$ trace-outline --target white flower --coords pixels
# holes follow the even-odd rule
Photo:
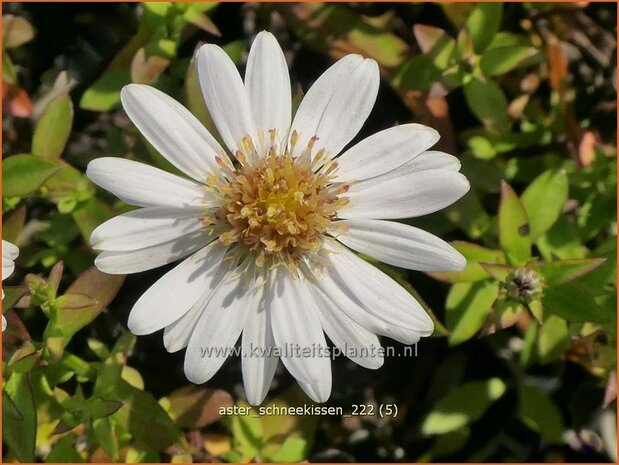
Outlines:
[[[18,247],[8,241],[2,240],[2,281],[9,277],[13,272],[15,268],[15,261],[19,255],[19,251]],[[7,325],[6,318],[2,314],[2,333],[5,330]],[[3,289],[2,294],[2,299],[4,299],[5,294]]]
[[[279,358],[309,396],[320,403],[328,399],[331,389],[330,358],[316,355],[327,347],[324,332],[358,364],[375,370],[384,363],[380,353],[360,349],[380,346],[378,334],[409,344],[433,333],[433,323],[417,301],[393,280],[357,256],[350,248],[392,265],[417,270],[459,271],[465,264],[464,258],[444,241],[418,228],[384,220],[419,216],[440,210],[460,198],[470,187],[455,156],[428,150],[440,138],[436,130],[417,124],[406,124],[379,132],[341,153],[362,127],[376,100],[380,76],[376,61],[349,54],[329,68],[308,91],[291,122],[291,89],[286,60],[273,34],[261,32],[251,46],[244,83],[232,61],[221,48],[207,43],[195,55],[199,81],[208,109],[234,162],[209,132],[178,102],[150,86],[130,84],[121,91],[122,104],[127,114],[150,143],[187,177],[181,177],[131,160],[104,157],[90,162],[86,173],[93,181],[129,204],[142,207],[109,220],[92,232],[92,247],[103,251],[95,261],[102,272],[121,274],[145,271],[188,257],[146,291],[132,309],[127,326],[138,336],[164,329],[164,344],[171,353],[186,347],[184,370],[190,382],[204,383],[216,373],[231,351],[212,349],[232,347],[241,335],[243,381],[249,402],[259,404],[267,394]],[[312,350],[310,357],[287,349]],[[254,348],[264,349],[259,357]]]

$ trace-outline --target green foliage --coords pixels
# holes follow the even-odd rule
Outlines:
[[[73,108],[71,99],[66,93],[51,100],[46,107],[35,128],[32,143],[32,152],[35,156],[46,159],[53,160],[57,159],[61,156],[71,132],[73,116]]]
[[[501,199],[498,214],[499,241],[506,255],[508,262],[513,265],[517,265],[525,263],[531,256],[531,238],[529,218],[525,209],[522,203],[513,190],[508,184],[504,183],[501,189]]]
[[[37,191],[45,182],[49,178],[61,169],[56,163],[38,158],[32,155],[22,154],[13,156],[3,162],[3,177],[2,181],[4,197],[22,197]]]
[[[456,431],[480,418],[491,405],[505,393],[506,387],[503,381],[497,377],[483,381],[472,381],[452,390],[444,397],[437,402],[434,409],[422,422],[421,429],[424,435],[444,434]]]

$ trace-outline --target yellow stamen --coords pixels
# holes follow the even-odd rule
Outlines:
[[[328,168],[315,172],[309,154],[317,139],[311,138],[305,156],[295,157],[290,153],[278,154],[274,148],[264,157],[258,159],[252,139],[244,139],[241,143],[237,159],[242,165],[225,180],[210,185],[225,199],[222,207],[209,220],[223,226],[226,230],[219,238],[224,245],[235,245],[242,251],[250,252],[257,266],[284,266],[290,270],[297,270],[297,260],[307,254],[315,254],[320,248],[320,241],[337,215],[337,209],[347,204],[348,200],[338,195],[347,189],[330,185],[338,164],[333,162]],[[292,146],[296,142],[297,134],[292,134]],[[270,136],[272,144],[275,138],[274,131]],[[327,154],[319,151],[321,158]]]

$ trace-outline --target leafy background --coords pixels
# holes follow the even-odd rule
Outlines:
[[[10,325],[3,335],[3,461],[85,462],[288,461],[616,461],[616,3],[572,4],[518,3],[401,4],[203,3],[181,4],[3,4],[3,237],[20,245],[21,252],[2,307]],[[252,36],[264,28],[276,34],[290,63],[296,101],[333,60],[353,51],[377,60],[383,80],[377,104],[359,138],[398,123],[418,121],[441,130],[440,149],[458,155],[473,189],[449,210],[410,222],[452,241],[470,262],[463,272],[426,274],[382,267],[425,302],[436,321],[436,335],[420,344],[417,357],[391,357],[378,372],[365,370],[340,357],[333,363],[334,387],[329,404],[351,412],[353,404],[398,405],[398,416],[220,417],[219,406],[244,405],[239,359],[230,359],[214,379],[202,387],[189,384],[182,374],[182,354],[166,354],[159,334],[136,339],[125,328],[128,312],[140,294],[164,272],[160,270],[125,277],[104,275],[92,267],[94,255],[88,244],[89,233],[101,222],[129,208],[95,186],[83,175],[88,161],[99,156],[120,156],[171,168],[138,134],[119,106],[119,89],[128,82],[150,83],[179,99],[209,128],[213,126],[199,94],[190,56],[201,42],[220,43],[242,68]],[[284,370],[279,368],[267,404],[298,405],[309,402]],[[527,279],[537,281],[537,289],[523,294]],[[401,353],[401,344],[383,340]]]

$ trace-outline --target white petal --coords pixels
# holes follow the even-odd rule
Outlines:
[[[121,99],[123,107],[129,117],[151,145],[175,166],[189,176],[200,182],[204,182],[209,173],[216,174],[220,171],[216,161],[216,155],[229,163],[229,160],[223,149],[214,138],[189,110],[172,98],[151,86],[136,84],[129,84],[121,90]]]
[[[128,321],[128,327],[133,334],[140,335],[149,334],[164,328],[180,318],[187,313],[203,294],[216,287],[226,248],[217,241],[197,252],[168,272],[156,282],[140,297],[131,310]]]
[[[229,266],[222,266],[217,276],[213,277],[213,284],[207,287],[199,299],[187,313],[164,329],[164,345],[167,351],[173,353],[185,348],[188,344],[199,319],[200,319],[213,295],[220,283],[226,278],[230,279],[232,271]]]
[[[9,277],[13,272],[15,268],[15,261],[19,255],[19,248],[15,245],[5,240],[2,240],[2,274],[1,279],[3,280]]]
[[[334,230],[333,234],[340,242],[357,251],[365,254],[385,263],[404,268],[423,271],[461,271],[466,264],[466,259],[462,255],[446,242],[432,234],[415,227],[395,222],[370,219],[339,220],[336,225],[342,224],[346,226],[347,231]]]
[[[256,36],[249,53],[246,70],[245,81],[252,111],[259,137],[263,144],[263,154],[268,150],[267,139],[269,130],[275,129],[280,143],[286,139],[291,123],[291,87],[287,63],[282,50],[274,36],[270,32],[262,31]]]
[[[294,150],[297,154],[303,150],[314,136],[318,138],[313,153],[322,148],[326,149],[330,158],[336,156],[358,133],[371,111],[377,96],[380,80],[378,65],[373,59],[365,59],[358,55],[347,55],[332,66],[313,84],[303,99],[293,121],[291,135],[294,130],[300,136]]]
[[[348,315],[352,319],[373,333],[379,335],[388,337],[405,344],[414,344],[420,339],[421,335],[415,330],[404,327],[394,323],[388,316],[381,315],[380,312],[374,312],[366,305],[357,298],[352,290],[346,285],[341,277],[333,270],[329,270],[321,275],[317,280],[317,285],[331,300],[340,310]]]
[[[337,214],[342,218],[364,218],[391,219],[415,217],[431,213],[442,209],[452,204],[464,195],[470,188],[468,180],[460,173],[452,169],[434,169],[410,172],[402,171],[398,168],[390,173],[352,184],[347,193],[350,203]]]
[[[7,321],[4,315],[2,315],[2,331],[3,333],[6,329],[7,325]]]
[[[245,393],[250,404],[259,405],[265,398],[268,392],[277,366],[278,358],[274,353],[275,343],[271,327],[270,309],[264,304],[259,307],[251,309],[242,336],[242,368]]]
[[[91,235],[90,240],[92,247],[97,250],[120,251],[134,250],[152,246],[170,241],[178,237],[196,232],[204,229],[204,225],[200,222],[200,212],[187,209],[175,209],[168,207],[160,207],[156,206],[143,208],[119,215],[105,222],[96,228]]]
[[[358,299],[374,312],[380,312],[382,316],[388,317],[396,324],[416,330],[423,336],[431,335],[433,331],[433,322],[414,297],[391,278],[344,247],[338,244],[331,244],[336,252],[329,255],[330,262],[336,272],[341,276],[348,288],[352,290]]]
[[[317,288],[312,293],[319,305],[321,324],[325,332],[331,340],[342,352],[342,354],[348,357],[356,363],[366,368],[373,369],[379,368],[384,364],[384,360],[380,351],[380,342],[377,336],[356,322],[351,318]]]
[[[205,246],[216,238],[200,231],[191,234],[179,237],[171,241],[145,248],[132,251],[104,251],[97,256],[95,260],[95,264],[100,271],[111,274],[124,274],[135,273],[159,267],[173,262],[182,258],[186,257]]]
[[[196,54],[196,68],[203,96],[211,116],[224,142],[233,154],[236,152],[239,142],[247,135],[256,141],[255,130],[249,100],[246,89],[235,65],[228,55],[218,46],[211,44],[206,44],[199,49]]]
[[[3,280],[9,277],[13,272],[15,268],[15,261],[9,258],[5,258],[3,255],[2,262],[2,280]]]
[[[212,200],[205,188],[195,183],[154,167],[142,163],[120,158],[104,157],[93,160],[89,163],[86,173],[93,182],[112,193],[128,204],[138,206],[166,206],[176,208],[181,208],[207,206]]]
[[[363,140],[349,149],[337,159],[338,167],[334,181],[357,181],[381,175],[401,166],[418,156],[431,147],[439,140],[440,136],[437,131],[429,127],[412,123],[393,127],[379,132]]]
[[[433,329],[433,322],[415,299],[392,279],[338,244],[332,243],[330,246],[333,252],[329,254],[329,262],[316,277],[314,282],[336,305],[352,319],[373,333],[386,336],[406,344],[416,343],[420,337],[432,335]]]
[[[320,322],[319,311],[313,297],[309,291],[309,284],[300,277],[294,279],[291,273],[281,267],[273,271],[273,285],[269,290],[268,301],[271,311],[273,336],[276,344],[282,351],[282,361],[288,370],[299,382],[309,396],[316,402],[324,402],[328,399],[331,389],[331,369],[328,348]],[[310,351],[310,356],[302,356],[304,351]]]
[[[329,398],[331,390],[332,384],[332,380],[330,368],[329,368],[328,376],[326,372],[322,374],[325,379],[318,384],[316,383],[305,383],[298,380],[298,383],[302,390],[306,393],[309,398],[318,403],[322,403],[326,402]]]
[[[15,260],[18,258],[19,254],[19,248],[15,245],[5,240],[2,240],[2,256],[10,259]]]
[[[207,305],[197,324],[188,344],[184,364],[184,370],[187,377],[191,382],[198,384],[206,382],[217,372],[224,362],[232,353],[234,346],[246,323],[248,312],[259,304],[262,295],[261,288],[248,291],[243,280],[235,276],[230,276],[223,280]]]

